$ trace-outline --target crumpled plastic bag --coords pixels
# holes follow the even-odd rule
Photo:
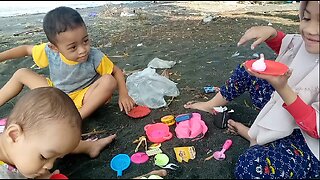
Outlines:
[[[173,67],[176,63],[175,61],[168,61],[160,59],[156,57],[157,58],[152,59],[148,64],[147,67],[156,68],[169,68]]]
[[[129,96],[135,101],[137,105],[146,106],[150,108],[154,109],[167,106],[164,96],[172,96],[177,97],[180,93],[175,83],[167,78],[156,73],[156,70],[148,67],[142,71],[136,72],[127,77],[126,86],[127,84],[128,92]]]

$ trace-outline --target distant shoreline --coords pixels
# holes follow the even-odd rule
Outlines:
[[[100,6],[111,5],[134,3],[134,1],[87,1],[83,2],[69,1],[63,1],[57,4],[56,3],[52,4],[52,2],[40,1],[39,1],[35,4],[27,2],[22,2],[22,4],[20,4],[14,5],[12,0],[12,3],[6,4],[4,4],[0,2],[0,18],[11,17],[29,15],[38,14],[42,14],[47,12],[56,7],[63,6],[67,6],[76,9],[92,8]]]

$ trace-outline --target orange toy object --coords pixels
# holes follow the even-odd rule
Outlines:
[[[285,65],[285,64],[271,60],[264,60],[264,61],[266,64],[266,69],[263,71],[256,71],[252,68],[252,64],[257,60],[249,60],[244,63],[244,66],[245,64],[246,68],[251,69],[251,70],[262,74],[271,75],[284,75],[288,70],[288,66]]]
[[[129,117],[136,118],[141,118],[146,116],[150,114],[151,110],[148,107],[144,106],[137,106],[133,108],[128,114]]]
[[[173,115],[168,115],[166,116],[165,116],[161,118],[161,122],[168,125],[169,126],[173,125],[174,123],[175,125],[175,120]]]

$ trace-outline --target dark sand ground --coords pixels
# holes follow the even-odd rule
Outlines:
[[[156,57],[178,63],[169,70],[171,80],[177,83],[180,93],[167,108],[153,109],[150,115],[141,119],[133,119],[120,112],[117,104],[118,94],[115,94],[110,104],[100,108],[83,123],[83,134],[95,130],[106,130],[107,133],[99,134],[104,137],[116,132],[117,136],[115,141],[102,151],[98,158],[92,159],[85,155],[69,155],[58,161],[55,166],[70,178],[114,179],[132,178],[160,168],[154,165],[153,157],[147,163],[139,165],[132,163],[128,169],[124,171],[122,177],[117,177],[116,172],[110,168],[111,158],[120,153],[132,155],[136,146],[132,142],[140,136],[145,134],[143,127],[147,124],[159,122],[161,117],[169,114],[177,115],[189,112],[199,112],[209,129],[204,138],[197,141],[191,141],[187,139],[178,139],[175,135],[173,125],[169,129],[175,136],[170,140],[163,143],[160,149],[170,157],[170,162],[178,164],[181,168],[175,171],[169,170],[165,179],[230,179],[234,178],[233,172],[238,156],[248,147],[249,143],[241,137],[228,134],[225,129],[219,129],[213,125],[213,118],[210,114],[194,110],[183,108],[183,104],[190,100],[196,100],[203,101],[212,98],[214,94],[205,94],[202,87],[208,85],[220,86],[226,81],[235,67],[246,60],[254,58],[254,53],[264,53],[266,58],[270,59],[275,58],[274,53],[264,44],[254,50],[250,50],[249,45],[240,47],[235,46],[242,34],[250,27],[256,25],[270,25],[287,33],[298,33],[298,4],[251,5],[220,4],[216,2],[157,2],[146,1],[137,3],[124,5],[112,5],[104,7],[88,8],[79,10],[87,23],[93,46],[97,47],[109,56],[113,62],[127,73],[146,68],[149,61]],[[47,41],[40,25],[44,14],[37,14],[4,18],[0,18],[0,51],[24,44],[33,44]],[[228,107],[235,110],[233,117],[237,120],[250,125],[258,113],[253,108],[247,93],[228,104]],[[48,75],[48,69],[39,70],[33,67],[33,63],[30,57],[0,63],[0,88],[4,85],[16,70],[22,67],[31,67],[38,73]],[[179,146],[194,146],[196,150],[196,158],[187,162],[177,163],[173,149]],[[213,160],[204,161],[212,152],[220,150],[226,139],[232,139],[233,145],[226,153],[226,159],[222,161]],[[0,117],[7,116],[18,98],[14,98],[0,108]],[[131,17],[120,17],[121,12],[133,12],[133,9],[139,15]],[[208,23],[201,23],[205,15],[213,15],[213,20]],[[238,51],[238,56],[232,56]],[[143,46],[137,46],[140,42]]]

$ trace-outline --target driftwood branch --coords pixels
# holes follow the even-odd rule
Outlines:
[[[100,131],[95,131],[87,133],[82,134],[81,136],[85,136],[98,134],[106,132],[106,130],[102,130]]]

